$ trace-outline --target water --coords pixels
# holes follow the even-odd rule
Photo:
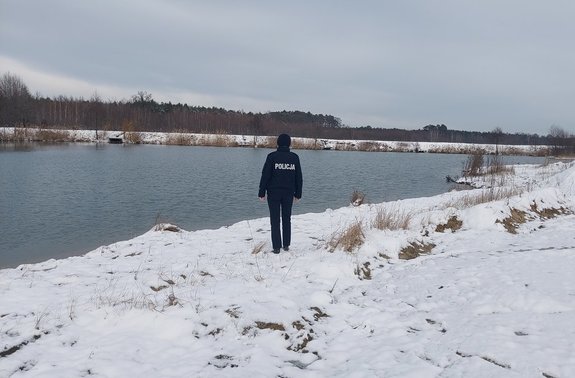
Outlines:
[[[158,220],[172,222],[187,230],[221,227],[242,220],[268,216],[267,205],[257,199],[259,179],[268,149],[203,147],[95,145],[74,144],[44,145],[35,144],[26,146],[0,145],[0,268],[81,254],[106,244],[128,239],[148,231]],[[356,189],[364,192],[371,203],[439,194],[449,189],[444,176],[459,174],[467,157],[462,155],[323,151],[297,151],[302,162],[304,178],[303,198],[294,208],[294,214],[317,212],[348,205],[352,192]],[[541,158],[506,158],[513,162],[541,162]]]

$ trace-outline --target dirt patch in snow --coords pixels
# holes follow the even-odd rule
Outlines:
[[[524,211],[512,207],[510,216],[501,220],[496,220],[496,223],[501,223],[509,233],[517,234],[517,228],[522,224],[526,223],[530,218],[529,214]]]
[[[549,219],[554,218],[560,215],[570,214],[569,210],[563,207],[555,208],[547,208],[539,209],[537,203],[533,202],[530,207],[531,211],[532,211],[537,214],[540,218],[545,219]]]
[[[442,233],[449,229],[453,232],[457,231],[458,230],[462,227],[463,222],[456,217],[458,216],[452,216],[445,224],[441,224],[437,225],[435,230],[436,232],[440,232]]]
[[[409,245],[403,248],[398,255],[399,259],[408,260],[416,258],[423,254],[429,254],[436,245],[433,243],[428,243],[416,241],[409,243]]]
[[[550,219],[562,215],[571,214],[570,210],[563,207],[555,208],[552,207],[540,209],[534,201],[530,207],[530,212],[525,211],[514,208],[511,208],[511,212],[510,216],[501,220],[496,220],[496,223],[501,223],[509,233],[517,234],[517,230],[520,225],[537,218],[544,220]]]

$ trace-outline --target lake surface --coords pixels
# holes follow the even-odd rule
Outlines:
[[[134,237],[148,231],[158,220],[174,223],[186,230],[222,227],[243,220],[268,216],[267,205],[257,199],[259,180],[263,164],[270,149],[160,146],[148,145],[69,144],[47,145],[33,144],[22,146],[0,144],[0,268],[82,254],[101,246]],[[294,208],[294,214],[317,212],[348,205],[353,191],[357,189],[365,193],[369,203],[436,195],[450,189],[444,177],[459,175],[467,155],[396,153],[384,153],[296,150],[302,163],[304,179],[303,198]],[[541,163],[543,158],[505,157],[507,163]]]

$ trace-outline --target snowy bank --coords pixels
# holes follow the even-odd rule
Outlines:
[[[83,256],[0,270],[0,376],[136,376],[359,377],[392,376],[411,377],[575,377],[575,274],[575,196],[575,163],[558,163],[545,166],[520,166],[499,181],[500,186],[399,201],[330,210],[320,214],[306,214],[293,217],[293,245],[289,252],[270,254],[268,218],[245,221],[221,229],[188,232],[171,225],[161,225],[138,237],[99,248]],[[354,236],[357,243],[349,245],[339,237]],[[350,235],[350,225],[359,227],[360,234]]]
[[[0,128],[0,141],[19,141],[88,142],[86,143],[108,142],[111,137],[119,142],[152,144],[239,147],[259,147],[276,148],[276,136],[233,135],[227,134],[212,134],[149,132],[130,132],[97,130],[74,130],[6,128]],[[307,138],[293,137],[291,146],[296,149],[303,149],[384,152],[417,152],[440,153],[456,153],[463,154],[476,153],[493,154],[497,152],[504,155],[520,155],[545,156],[549,154],[549,146],[541,145],[508,145],[430,142],[379,141],[365,140],[340,140],[321,138]]]

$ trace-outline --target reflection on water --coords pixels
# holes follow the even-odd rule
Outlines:
[[[158,219],[172,222],[187,230],[221,227],[242,220],[267,216],[267,207],[257,200],[259,175],[269,149],[135,145],[81,144],[58,145],[32,144],[0,144],[0,267],[84,253],[101,245],[131,238],[149,230]],[[357,189],[365,193],[369,202],[379,202],[405,198],[436,195],[450,188],[445,179],[447,175],[456,176],[461,172],[466,155],[321,151],[297,151],[302,162],[304,177],[303,199],[294,208],[294,213],[319,212],[348,205],[352,192]],[[540,158],[511,157],[512,162],[541,162]]]

